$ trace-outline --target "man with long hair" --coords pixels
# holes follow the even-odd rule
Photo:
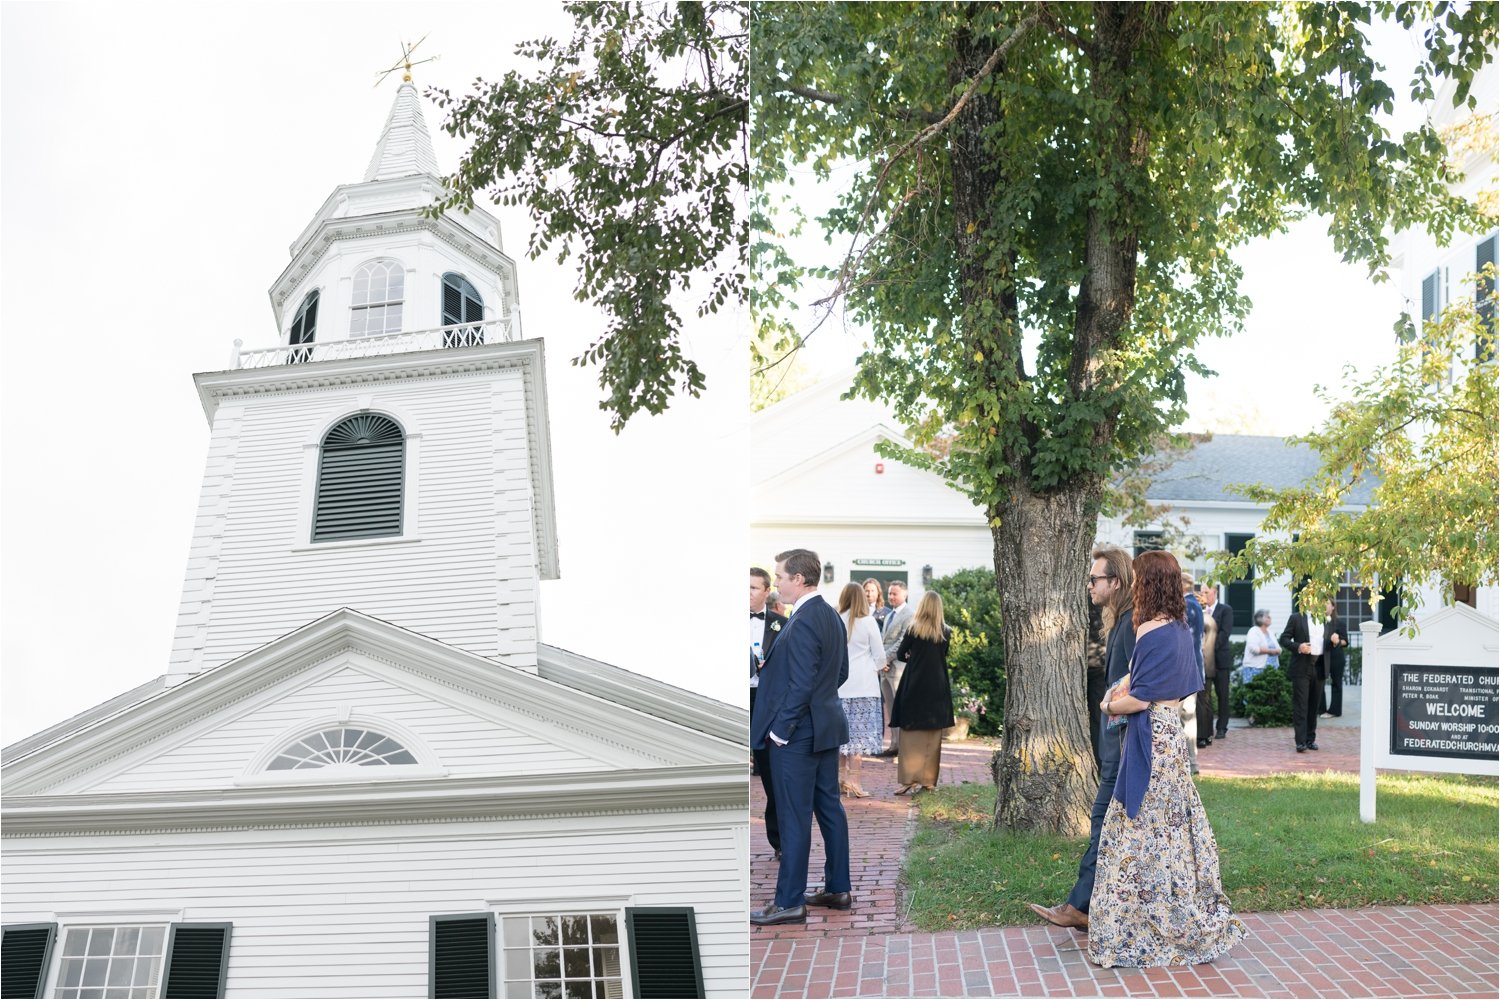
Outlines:
[[[1094,549],[1087,583],[1091,602],[1099,608],[1106,636],[1106,684],[1112,686],[1127,673],[1135,642],[1132,614],[1132,563],[1130,555],[1116,546],[1103,545]],[[1030,910],[1056,926],[1087,928],[1089,904],[1093,889],[1100,833],[1113,794],[1119,767],[1124,726],[1105,730],[1105,720],[1101,718],[1098,739],[1100,766],[1100,784],[1091,814],[1091,833],[1089,845],[1080,862],[1078,879],[1065,902],[1051,908],[1029,902]]]
[[[847,910],[851,907],[848,827],[838,790],[838,750],[848,739],[848,726],[837,690],[849,678],[848,639],[842,619],[817,592],[823,569],[816,552],[795,548],[776,556],[775,584],[780,594],[792,601],[792,613],[763,668],[750,733],[752,749],[768,749],[781,843],[781,856],[775,900],[764,909],[750,913],[751,924],[805,923],[807,904]],[[816,814],[825,847],[825,879],[823,890],[804,897],[811,844],[811,823]]]

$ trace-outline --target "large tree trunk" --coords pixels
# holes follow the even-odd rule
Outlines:
[[[1084,579],[1097,526],[1100,490],[1096,484],[1039,495],[1017,486],[1008,501],[992,512],[1001,522],[993,529],[995,566],[1000,593],[1003,647],[1006,655],[1007,679],[1002,744],[994,775],[997,787],[996,824],[1000,828],[1077,835],[1087,834],[1099,777],[1087,726],[1085,648],[1090,622]]]

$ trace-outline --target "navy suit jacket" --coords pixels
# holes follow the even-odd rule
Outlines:
[[[848,741],[847,722],[837,690],[848,678],[847,634],[842,619],[820,595],[814,595],[794,613],[782,628],[762,670],[751,725],[751,748],[765,749],[770,731],[788,742],[806,726],[811,728],[813,752],[835,749]]]

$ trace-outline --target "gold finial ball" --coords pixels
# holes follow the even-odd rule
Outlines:
[[[403,81],[408,83],[412,82],[412,78],[409,72],[403,74]]]

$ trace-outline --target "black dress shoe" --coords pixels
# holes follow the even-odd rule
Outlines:
[[[750,925],[762,926],[806,922],[806,905],[799,905],[788,908],[779,908],[773,903],[763,910],[751,912],[749,918]]]
[[[806,906],[815,906],[826,907],[837,910],[850,910],[852,905],[852,898],[850,892],[834,892],[822,891],[804,896],[804,902]]]
[[[1296,744],[1296,752],[1301,753],[1305,752],[1309,748],[1304,744]]]
[[[889,748],[884,750],[873,756],[884,758],[894,757],[898,755],[898,748]]]
[[[1211,741],[1207,739],[1199,739],[1196,744],[1198,749],[1203,749],[1209,747],[1211,743]]]
[[[1316,742],[1310,742],[1306,745],[1306,749],[1309,750],[1316,751],[1320,749]]]
[[[1221,740],[1227,738],[1227,732],[1218,732],[1214,734],[1214,739]]]

